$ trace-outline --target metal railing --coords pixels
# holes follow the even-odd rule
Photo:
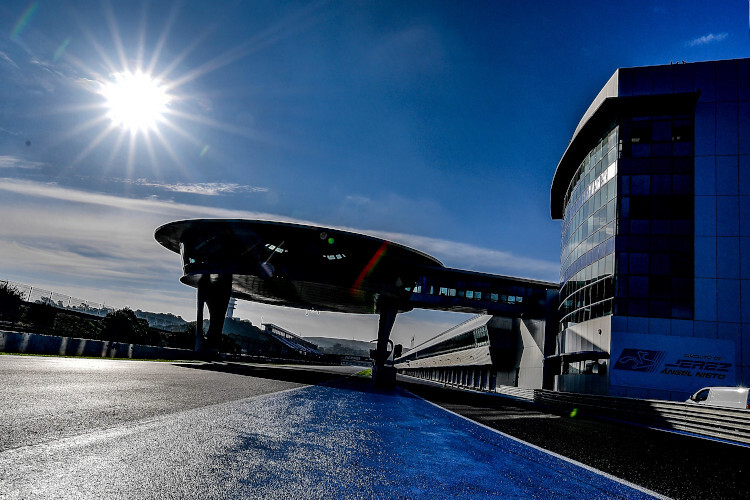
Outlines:
[[[454,381],[440,376],[439,370],[401,370],[400,374],[431,381],[445,386],[472,391],[496,393],[530,401],[537,406],[554,412],[614,420],[663,430],[687,433],[698,436],[712,438],[750,445],[750,410],[699,405],[681,402],[658,400],[649,400],[554,391],[539,389],[529,389],[500,385],[494,388],[486,387],[483,379],[478,383],[475,368],[471,376]]]
[[[567,413],[576,410],[577,414],[617,420],[659,429],[684,432],[692,434],[746,444],[750,444],[750,410],[726,408],[660,400],[648,400],[559,392],[536,389],[534,393],[534,402],[539,405]]]
[[[41,288],[6,280],[0,280],[0,285],[5,285],[18,291],[25,302],[46,304],[57,308],[74,311],[96,316],[103,317],[109,313],[115,311],[115,309],[103,303],[98,303],[59,293]]]

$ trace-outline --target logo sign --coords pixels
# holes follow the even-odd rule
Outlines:
[[[627,370],[641,373],[645,372],[650,373],[655,371],[660,367],[660,363],[667,353],[664,351],[638,349],[631,349],[627,348],[622,351],[613,368],[614,369]]]
[[[655,335],[632,334],[621,332],[612,332],[612,357],[615,361],[610,372],[610,384],[624,386],[690,392],[709,385],[734,386],[736,377],[735,356],[735,346],[733,341],[698,338]]]

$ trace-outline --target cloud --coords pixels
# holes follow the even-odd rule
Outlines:
[[[447,266],[488,273],[494,273],[556,282],[559,272],[559,263],[517,255],[506,251],[486,248],[470,244],[409,234],[375,231],[370,231],[369,234],[403,244],[431,255],[437,258]]]
[[[4,52],[0,51],[0,60],[2,60],[10,64],[16,68],[16,69],[20,69],[18,65]]]
[[[44,164],[40,162],[31,161],[22,159],[16,157],[4,155],[0,155],[0,168],[17,169],[37,169],[43,166]]]
[[[0,210],[3,214],[3,222],[0,226],[0,278],[40,286],[95,302],[105,302],[116,307],[128,306],[153,311],[167,311],[193,318],[194,290],[179,283],[180,257],[162,248],[153,238],[155,228],[172,220],[192,218],[239,218],[272,220],[312,225],[321,223],[271,214],[180,203],[154,199],[137,199],[85,191],[32,181],[0,178]],[[336,227],[343,230],[364,233],[398,242],[433,255],[449,266],[499,274],[514,275],[555,281],[559,264],[474,245],[405,233],[363,230],[359,228]],[[329,322],[305,316],[304,312],[250,303],[243,306],[251,311],[267,311],[266,320],[280,322],[285,319],[310,322],[302,331],[307,335],[324,335]],[[344,331],[358,332],[357,337],[370,337],[377,330],[360,323],[352,323],[353,328]],[[426,327],[419,336],[440,332],[450,319],[443,318]],[[405,321],[401,342],[411,338],[407,331],[415,326]],[[347,315],[333,316],[341,319],[342,331],[347,325]]]
[[[728,33],[723,32],[716,34],[712,33],[694,39],[687,42],[686,45],[690,47],[700,46],[705,45],[712,43],[717,43],[722,41],[728,37]]]
[[[26,196],[73,203],[78,204],[100,206],[115,209],[159,215],[165,218],[185,217],[224,217],[273,218],[271,214],[238,211],[219,208],[177,203],[150,198],[144,199],[130,198],[98,193],[93,193],[71,188],[63,187],[53,183],[44,183],[6,178],[0,178],[0,191],[18,194]]]
[[[92,193],[60,186],[29,181],[0,178],[0,190],[30,197],[38,197],[86,205],[94,205],[129,212],[137,212],[150,214],[165,222],[177,218],[189,218],[200,217],[263,219],[311,225],[322,225],[318,222],[267,213],[235,210],[165,201],[151,198],[143,199],[128,198],[106,194]],[[360,228],[334,226],[334,228],[354,232],[360,232],[406,245],[435,256],[450,267],[461,267],[472,270],[530,277],[554,281],[559,271],[559,263],[517,255],[498,249],[490,249],[471,244],[398,232],[364,230]]]
[[[85,90],[95,94],[100,93],[104,87],[103,83],[97,80],[89,78],[81,77],[72,77],[71,80],[74,84]]]
[[[195,194],[209,196],[214,196],[226,194],[249,193],[264,193],[269,191],[269,188],[229,183],[162,183],[150,181],[146,179],[138,179],[134,181],[124,180],[122,182],[129,182],[140,186],[153,187],[173,192]]]

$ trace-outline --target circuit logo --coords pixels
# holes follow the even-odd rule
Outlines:
[[[628,349],[624,349],[613,367],[615,369],[647,373],[655,372],[666,355],[665,351],[648,350],[640,349]]]

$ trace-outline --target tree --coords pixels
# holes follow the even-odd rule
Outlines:
[[[106,340],[128,343],[139,344],[146,344],[152,341],[151,331],[146,320],[138,319],[130,308],[124,308],[110,313],[103,319],[102,338]]]
[[[39,327],[49,328],[53,328],[57,314],[59,310],[52,305],[41,303],[31,303],[27,308],[24,322],[25,321]]]
[[[15,322],[19,319],[21,307],[23,303],[22,294],[14,287],[13,287],[6,282],[4,283],[0,283],[0,319],[6,321]]]

